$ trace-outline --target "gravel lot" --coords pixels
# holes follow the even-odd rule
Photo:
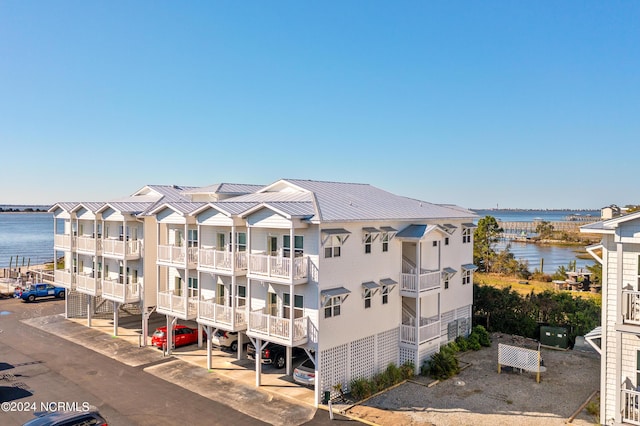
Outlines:
[[[476,352],[466,352],[459,357],[463,367],[469,364],[459,375],[428,388],[433,379],[419,377],[379,395],[349,409],[346,413],[381,425],[499,425],[517,422],[518,426],[533,425],[563,425],[594,391],[599,390],[600,370],[600,357],[596,352],[564,351],[542,348],[541,352],[547,371],[541,374],[541,383],[536,383],[535,374],[526,372],[497,372],[497,354],[498,342],[518,346],[532,347],[533,342],[507,335],[493,334],[492,346]],[[572,423],[578,425],[592,425],[597,423],[597,419],[582,410]]]

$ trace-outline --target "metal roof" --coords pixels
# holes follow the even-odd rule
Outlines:
[[[457,271],[454,269],[449,267],[445,267],[444,269],[443,267],[443,273],[449,274],[452,275],[456,273]]]
[[[260,189],[264,187],[264,185],[247,184],[229,183],[219,183],[203,187],[199,187],[187,190],[185,193],[190,194],[201,194],[205,193],[224,194],[247,194],[255,192]]]
[[[412,224],[400,231],[396,234],[396,238],[415,239],[422,239],[428,234],[435,230],[440,230],[441,232],[445,232],[441,226],[437,225],[430,225]]]
[[[398,282],[390,278],[385,278],[380,280],[380,283],[385,286],[392,286],[398,284]]]
[[[468,270],[474,271],[478,269],[478,266],[477,266],[473,264],[465,264],[460,266],[463,268],[461,269]]]
[[[325,297],[334,297],[338,296],[347,295],[351,293],[352,292],[344,287],[337,287],[339,288],[334,288],[321,291],[321,295]]]
[[[71,212],[80,202],[58,202],[51,206],[49,210],[47,211],[51,212],[55,211],[58,207],[62,209],[67,212]]]
[[[362,287],[367,289],[372,290],[380,287],[380,283],[379,285],[378,283],[371,281],[363,283],[362,282]]]
[[[398,219],[402,220],[436,218],[467,218],[472,219],[478,216],[472,211],[458,207],[443,206],[396,195],[367,184],[332,182],[305,180],[292,180],[286,179],[284,181],[315,194],[318,206],[318,220],[324,221],[377,220],[389,220]]]
[[[290,216],[311,217],[315,215],[315,210],[313,204],[310,202],[267,202],[269,203],[264,203],[265,207],[271,207],[276,210],[284,213]]]
[[[75,208],[72,210],[76,210],[81,206],[93,213],[96,213],[102,207],[105,205],[105,202],[81,202],[76,204]]]
[[[245,202],[225,201],[220,202],[213,202],[208,204],[215,207],[218,209],[228,213],[232,215],[238,215],[258,205],[258,203],[254,202]]]
[[[102,207],[102,211],[107,205],[113,208],[113,209],[122,213],[139,214],[145,211],[152,206],[156,204],[152,202],[132,202],[110,202],[106,204]]]

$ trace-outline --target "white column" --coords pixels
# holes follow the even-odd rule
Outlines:
[[[262,366],[261,358],[262,344],[262,340],[260,339],[256,339],[255,344],[256,353],[255,357],[256,361],[256,368],[255,366],[256,374],[256,387],[262,386],[261,385],[261,364]]]
[[[290,274],[289,278],[290,282],[290,313],[289,334],[289,338],[292,345],[294,338],[294,308],[295,304],[294,285],[294,271],[295,249],[295,235],[294,233],[293,222],[290,229]],[[291,374],[290,368],[291,360],[288,355],[287,364],[287,375]],[[286,353],[290,356],[290,351]]]
[[[207,369],[210,370],[212,369],[212,355],[211,326],[207,325],[206,327],[207,341]]]
[[[231,325],[234,331],[236,325],[235,312],[236,304],[237,306],[236,297],[237,291],[236,286],[235,265],[237,253],[237,249],[236,245],[237,243],[236,228],[235,223],[232,228],[231,243],[232,247],[231,248],[231,302],[229,305],[231,308],[232,315],[231,316]]]
[[[91,327],[92,314],[91,305],[91,296],[87,294],[86,296],[87,306],[87,326],[90,327]]]
[[[118,336],[118,330],[119,310],[119,305],[118,301],[113,303],[114,307],[113,319],[114,324],[113,333],[114,336]]]
[[[416,306],[415,313],[416,311],[415,326],[416,345],[415,352],[415,360],[414,362],[416,375],[417,373],[418,375],[420,366],[419,363],[419,355],[420,335],[419,331],[420,327],[421,311],[420,284],[421,262],[421,241],[416,242],[416,275],[417,285]]]

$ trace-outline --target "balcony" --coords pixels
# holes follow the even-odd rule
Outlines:
[[[99,296],[101,291],[100,280],[93,277],[93,274],[76,274],[76,282],[75,289],[79,292],[93,296]]]
[[[106,299],[121,303],[138,303],[141,299],[140,294],[141,286],[140,282],[124,284],[117,279],[104,279],[102,283],[102,297]]]
[[[286,318],[278,317],[266,314],[260,310],[249,313],[249,322],[247,331],[247,335],[251,337],[262,339],[289,346],[296,346],[305,344],[308,339],[308,317],[297,318],[293,320],[293,336],[291,336],[290,329],[291,320]]]
[[[292,258],[257,254],[250,254],[247,277],[257,279],[266,279],[278,283],[289,283],[292,278],[294,284],[303,284],[307,282],[308,264],[308,256],[304,256]]]
[[[218,304],[210,300],[208,301],[200,301],[197,321],[205,325],[209,325],[215,327],[221,327],[227,330],[236,332],[246,330],[247,326],[247,322],[246,307],[235,307],[235,319],[234,316],[234,309],[231,307]],[[234,318],[235,320],[235,324],[231,323]]]
[[[102,243],[101,245],[102,240],[91,237],[84,236],[74,237],[74,242],[73,244],[76,251],[91,254],[95,254],[101,252]]]
[[[157,255],[157,263],[173,266],[195,268],[198,261],[198,247],[189,247],[169,245],[159,245]]]
[[[421,296],[430,292],[438,292],[441,288],[441,271],[423,271],[419,274],[415,273],[401,273],[401,292],[402,296],[415,297]]]
[[[174,316],[186,320],[190,320],[195,319],[197,315],[198,301],[198,297],[188,297],[185,295],[175,295],[173,291],[164,291],[158,293],[157,300],[157,311],[162,314]]]
[[[440,321],[434,321],[423,318],[416,336],[416,325],[401,324],[401,329],[400,338],[402,343],[412,344],[413,345],[425,343],[440,337],[441,331]]]
[[[640,325],[640,291],[632,291],[622,290],[622,318],[623,324]]]
[[[622,422],[625,423],[637,425],[640,425],[640,392],[636,391],[629,390],[623,389],[621,399],[621,418]]]
[[[235,265],[235,275],[242,275],[246,274],[247,266],[247,252],[236,252],[235,254],[231,252],[212,249],[199,249],[199,258],[198,260],[200,269],[212,272],[231,275],[232,269],[232,265]]]
[[[54,279],[55,285],[69,289],[75,289],[75,284],[74,275],[70,271],[64,270],[54,270]]]
[[[72,239],[70,235],[64,234],[56,234],[54,237],[54,245],[55,249],[70,251],[72,247]]]
[[[102,242],[102,254],[107,257],[131,260],[140,258],[141,254],[141,242],[137,240],[133,241],[123,241],[112,239],[104,239]]]

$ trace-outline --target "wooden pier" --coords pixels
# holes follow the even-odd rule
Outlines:
[[[535,233],[538,225],[544,221],[540,220],[535,220],[530,222],[506,222],[498,221],[498,225],[503,229],[503,237],[513,237],[525,234]],[[579,227],[586,224],[600,220],[597,218],[593,218],[590,222],[586,220],[574,221],[553,221],[548,223],[553,226],[554,231],[579,232]]]

